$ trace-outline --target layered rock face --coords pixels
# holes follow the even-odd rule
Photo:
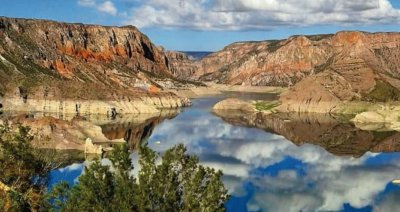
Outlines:
[[[399,46],[400,33],[379,33],[373,34],[361,32],[340,32],[334,35],[294,36],[284,40],[255,42],[249,42],[235,43],[219,51],[204,58],[195,76],[203,80],[215,81],[221,83],[241,85],[267,85],[290,86],[295,84],[308,76],[317,74],[326,70],[330,67],[335,70],[341,69],[341,73],[351,69],[363,68],[362,60],[368,60],[368,65],[373,70],[385,73],[395,74],[397,78],[400,64],[398,58],[400,53]],[[331,66],[333,63],[335,67]]]
[[[177,104],[181,105],[181,99],[171,94],[160,93],[162,87],[155,82],[154,78],[168,78],[173,81],[175,77],[172,72],[169,64],[169,60],[163,49],[157,47],[143,34],[133,26],[117,27],[108,27],[91,25],[59,23],[51,21],[39,20],[17,19],[0,17],[0,96],[4,96],[4,100],[19,98],[25,102],[30,99],[34,99],[42,101],[66,99],[71,100],[90,100],[117,101],[124,100],[128,102],[134,99],[149,98],[174,98]]]
[[[196,72],[198,68],[198,62],[197,62],[192,59],[187,55],[185,53],[173,51],[169,51],[165,53],[168,59],[168,65],[171,72],[174,76],[180,79],[188,79],[192,77]]]

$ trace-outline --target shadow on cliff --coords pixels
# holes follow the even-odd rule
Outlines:
[[[337,117],[326,114],[312,114],[290,113],[272,114],[268,115],[263,113],[248,113],[237,111],[234,112],[230,111],[218,110],[213,112],[230,124],[242,126],[259,128],[271,133],[281,135],[298,146],[308,143],[321,146],[327,151],[338,156],[347,156],[360,157],[367,152],[400,152],[400,133],[395,131],[368,131],[359,129],[349,122],[347,117]]]

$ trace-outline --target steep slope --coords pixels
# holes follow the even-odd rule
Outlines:
[[[69,24],[43,20],[19,19],[0,17],[0,94],[8,98],[40,99],[107,100],[126,100],[138,97],[157,97],[166,96],[180,100],[172,94],[165,94],[160,92],[162,88],[155,80],[160,79],[169,79],[174,83],[175,77],[170,70],[169,59],[164,51],[156,46],[142,33],[132,26],[112,27],[78,24]]]
[[[393,75],[397,78],[400,63],[398,59],[399,55],[399,33],[377,33],[373,34],[361,32],[339,32],[333,35],[293,36],[284,40],[234,43],[220,51],[205,57],[201,62],[200,67],[196,73],[195,77],[203,80],[229,84],[291,86],[305,78],[324,71],[334,60],[338,61],[337,56],[344,57],[350,56],[353,52],[352,47],[360,41],[370,53],[371,65],[373,69]]]

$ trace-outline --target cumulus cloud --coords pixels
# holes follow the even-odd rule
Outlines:
[[[400,19],[400,10],[394,8],[391,4],[389,0],[354,0],[350,1],[346,0],[283,0],[167,0],[135,0],[140,6],[132,8],[129,14],[130,18],[124,22],[127,24],[132,24],[141,27],[187,28],[199,30],[250,30],[254,29],[267,30],[282,26],[307,26],[327,24],[352,25],[353,24],[374,24],[397,23]]]
[[[85,7],[94,8],[98,10],[99,12],[115,16],[117,15],[118,11],[113,2],[111,1],[103,1],[99,2],[95,0],[78,0],[78,5]]]

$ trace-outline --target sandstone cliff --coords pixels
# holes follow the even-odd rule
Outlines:
[[[115,27],[110,27],[91,25],[62,23],[44,20],[19,19],[0,17],[0,96],[4,96],[4,100],[19,99],[25,102],[31,99],[43,101],[52,100],[86,100],[119,101],[123,100],[129,102],[134,99],[151,98],[174,98],[178,104],[182,104],[181,99],[173,95],[160,92],[163,88],[154,79],[170,79],[173,83],[178,76],[174,76],[173,69],[171,69],[169,59],[163,49],[155,46],[146,36],[133,26]],[[8,108],[14,106],[9,104]]]

